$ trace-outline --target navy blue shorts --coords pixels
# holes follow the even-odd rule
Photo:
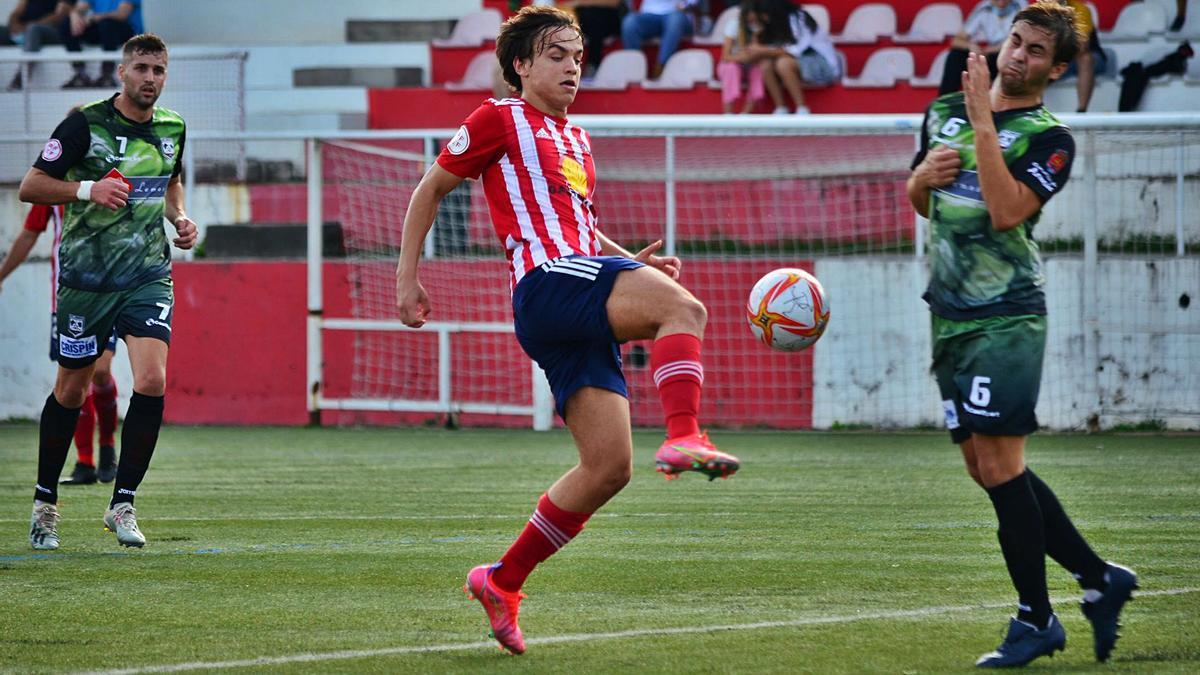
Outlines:
[[[59,341],[58,334],[57,313],[51,312],[51,327],[49,357],[51,361],[57,362],[59,358]],[[106,345],[106,351],[116,352],[118,336],[115,327]]]
[[[642,263],[627,258],[611,256],[598,257],[568,256],[550,261],[526,274],[515,288],[512,299],[516,336],[523,349],[545,372],[555,399],[556,411],[565,419],[565,406],[570,397],[582,387],[589,386],[610,390],[627,397],[627,388],[621,368],[620,350],[608,321],[606,303],[619,271],[643,267]]]

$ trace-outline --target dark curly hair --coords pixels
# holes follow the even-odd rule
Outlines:
[[[562,28],[569,28],[581,37],[581,30],[572,15],[552,6],[526,6],[511,17],[501,26],[496,42],[495,53],[501,65],[504,81],[517,92],[523,91],[520,78],[513,65],[515,60],[529,61],[548,47],[546,38]]]
[[[144,33],[135,36],[129,39],[124,43],[123,52],[123,61],[127,61],[137,54],[167,54],[167,45],[160,37],[152,33]]]

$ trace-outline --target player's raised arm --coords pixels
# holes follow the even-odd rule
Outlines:
[[[412,328],[423,326],[430,312],[429,298],[418,280],[417,270],[425,238],[432,226],[439,206],[443,198],[464,180],[435,163],[424,176],[413,193],[404,221],[401,248],[397,271],[397,306],[402,321]]]

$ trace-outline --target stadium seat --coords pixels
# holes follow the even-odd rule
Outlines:
[[[597,70],[593,79],[585,87],[589,89],[606,90],[624,90],[631,84],[641,84],[646,80],[647,72],[647,61],[644,51],[627,49],[614,51],[605,56]]]
[[[910,82],[913,87],[939,87],[941,83],[946,61],[949,53],[949,49],[945,49],[938,53],[931,65],[928,74],[922,77],[913,77]]]
[[[898,43],[943,43],[947,37],[953,37],[963,26],[963,17],[961,8],[956,4],[945,2],[938,2],[923,7],[917,14],[908,33],[895,36],[894,41]]]
[[[1187,7],[1187,18],[1180,32],[1172,35],[1177,35],[1181,37],[1193,39],[1200,39],[1200,0],[1189,0]],[[1173,21],[1174,16],[1170,17]]]
[[[498,34],[502,19],[500,12],[493,9],[485,9],[464,15],[455,25],[449,38],[432,40],[432,45],[440,47],[465,46],[479,46],[486,42],[494,40]]]
[[[1200,58],[1194,57],[1188,60],[1188,66],[1184,76],[1185,81],[1190,82],[1200,82]]]
[[[709,84],[713,78],[714,66],[713,57],[709,51],[702,49],[684,49],[673,54],[664,66],[661,77],[656,81],[647,81],[642,86],[648,89],[690,89],[697,84]]]
[[[711,32],[705,36],[698,35],[691,41],[696,45],[723,45],[726,28],[729,23],[737,23],[739,15],[739,6],[735,4],[723,10],[714,23]]]
[[[444,84],[446,89],[455,91],[468,90],[491,90],[493,85],[493,75],[496,62],[494,51],[481,51],[470,62],[461,80]]]
[[[855,8],[847,19],[843,32],[832,39],[836,43],[875,43],[882,37],[891,37],[897,33],[897,19],[895,11],[891,5],[880,3],[866,3]]]
[[[822,28],[827,33],[831,33],[831,20],[829,11],[824,5],[809,3],[802,3],[802,8],[810,14],[821,29]]]
[[[889,88],[894,86],[898,80],[911,80],[914,76],[915,65],[913,55],[907,48],[899,47],[886,47],[873,52],[868,59],[860,76],[855,78],[847,77],[842,80],[843,86],[849,88]]]
[[[1128,5],[1122,9],[1111,31],[1101,36],[1101,42],[1133,42],[1144,41],[1152,34],[1160,34],[1165,32],[1170,20],[1162,8],[1158,4],[1150,2],[1137,2]]]

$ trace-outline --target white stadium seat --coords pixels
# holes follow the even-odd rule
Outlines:
[[[827,34],[831,33],[831,21],[828,9],[823,5],[811,3],[802,3],[801,7],[811,15],[818,26],[824,30]]]
[[[461,80],[454,82],[447,82],[444,87],[449,90],[491,90],[493,86],[494,71],[496,64],[495,54],[491,51],[482,51],[471,60]]]
[[[898,80],[911,80],[915,74],[915,67],[912,53],[905,47],[886,47],[872,52],[865,65],[862,74],[856,78],[845,77],[841,83],[847,88],[888,88],[894,86]]]
[[[855,8],[849,16],[843,31],[839,36],[834,37],[834,42],[840,43],[868,44],[877,42],[880,37],[893,37],[897,31],[897,19],[895,11],[891,5],[880,3],[866,3]]]
[[[647,62],[645,54],[642,50],[625,49],[612,52],[605,56],[597,70],[593,79],[587,84],[587,88],[601,90],[624,90],[631,84],[641,84],[646,80],[647,72]]]
[[[898,43],[942,43],[947,37],[951,37],[961,30],[963,23],[962,9],[956,4],[945,2],[937,2],[924,7],[918,12],[908,33],[902,35],[898,35],[893,39]]]
[[[739,18],[739,6],[734,4],[723,11],[717,18],[710,33],[706,36],[697,36],[692,40],[693,44],[700,45],[722,45],[724,41],[725,37],[726,26],[730,23],[737,23]]]
[[[697,84],[709,84],[713,78],[714,65],[711,53],[704,49],[683,49],[672,55],[664,66],[661,77],[656,81],[645,82],[643,86],[648,89],[690,89]]]
[[[927,75],[922,77],[913,77],[910,81],[912,86],[917,87],[939,87],[942,79],[945,68],[945,64],[949,53],[949,49],[945,49],[938,53],[933,62]]]
[[[1162,7],[1155,3],[1149,2],[1139,2],[1126,5],[1119,14],[1111,32],[1101,35],[1102,44],[1108,41],[1143,41],[1151,35],[1164,33],[1170,21]]]
[[[449,38],[432,40],[432,45],[440,47],[478,46],[497,37],[502,20],[501,14],[497,10],[489,8],[467,14],[457,21]]]

